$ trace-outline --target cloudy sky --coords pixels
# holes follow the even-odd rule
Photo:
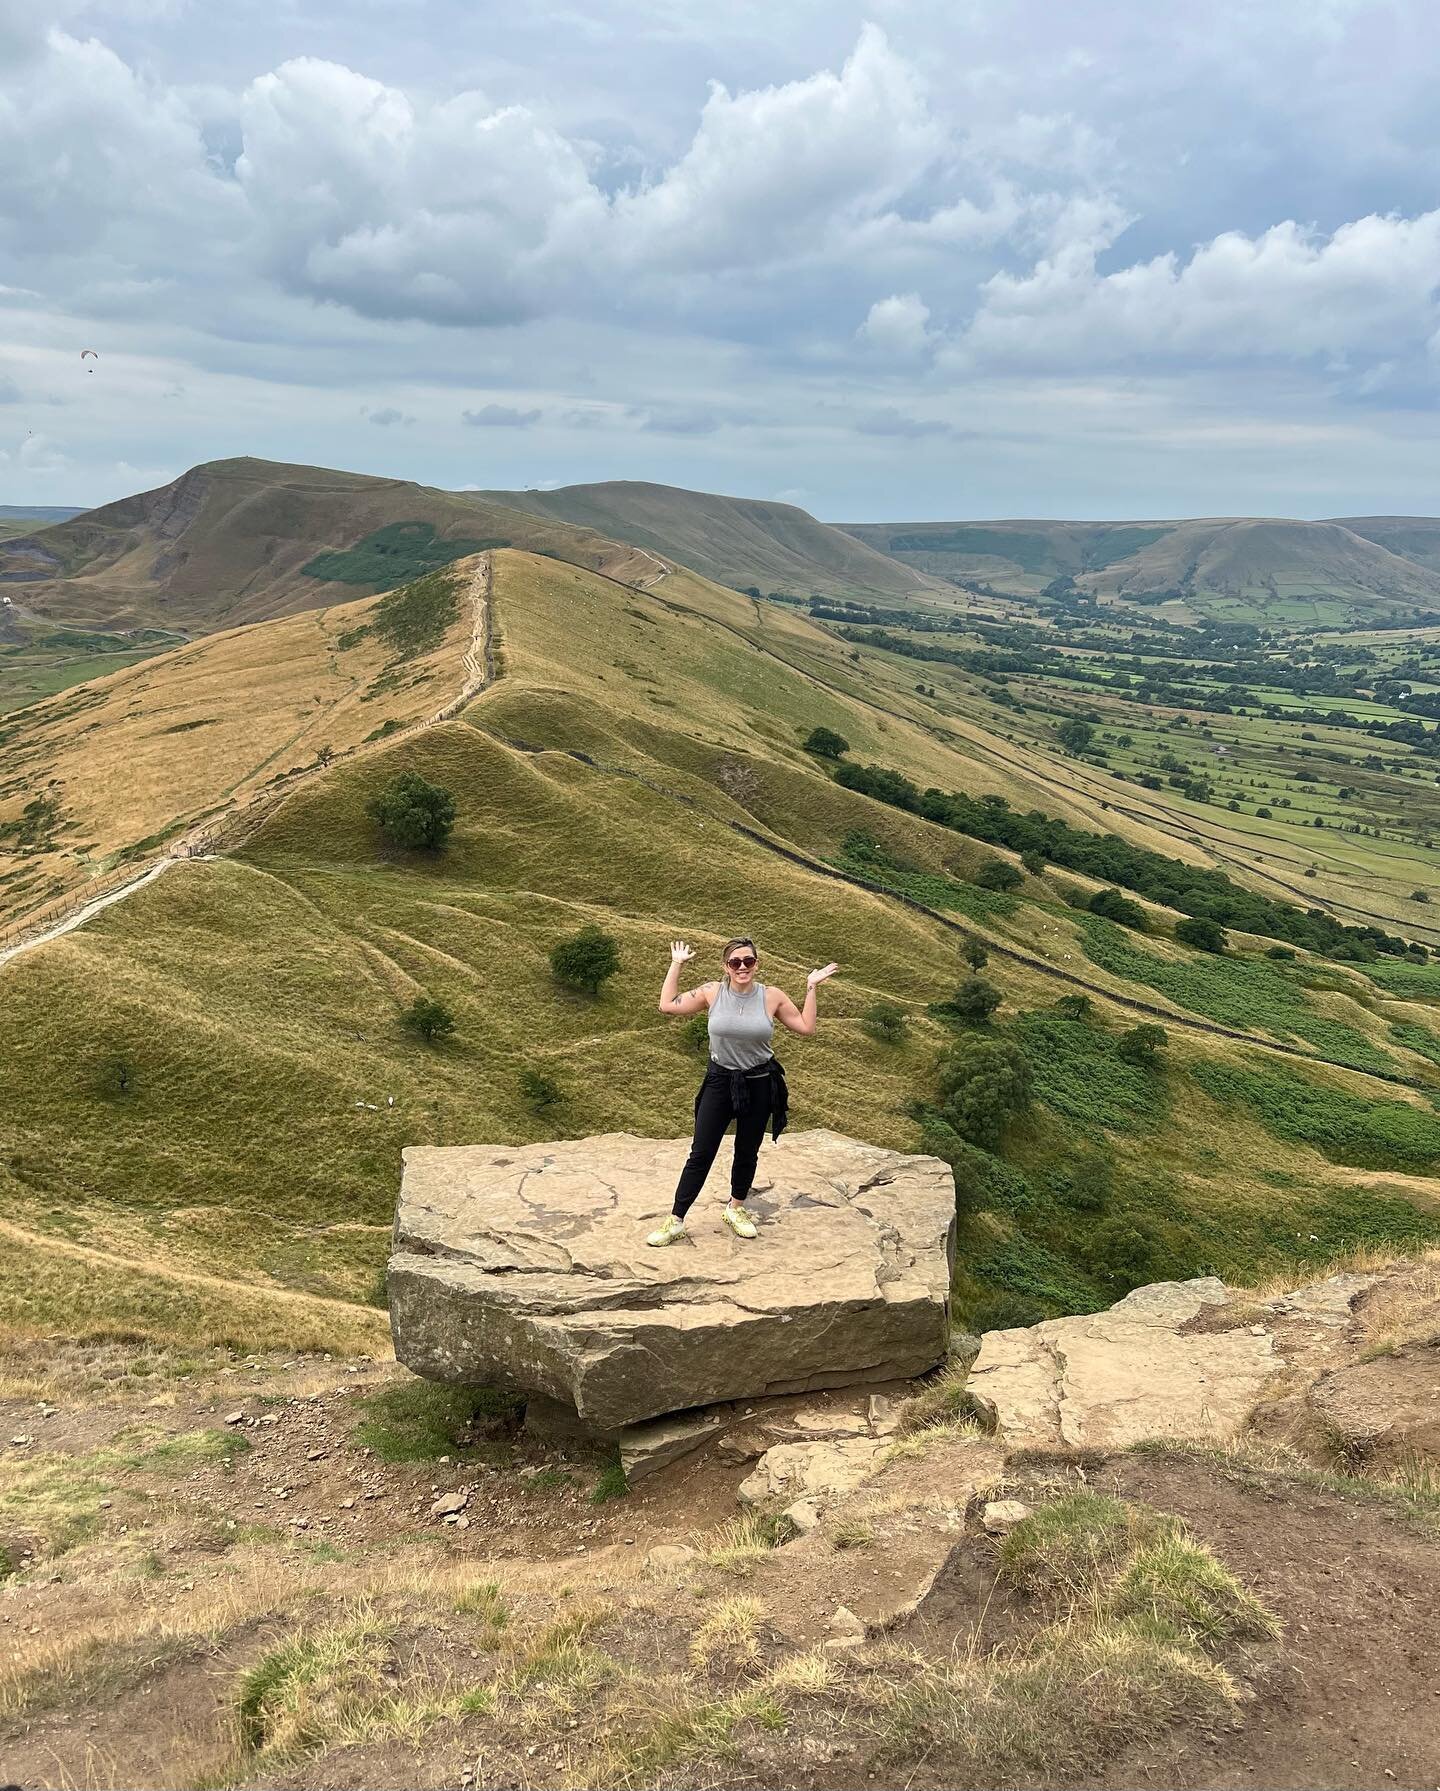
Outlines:
[[[435,0],[0,0],[0,502],[94,503],[162,482],[202,459],[250,454],[467,487],[637,478],[795,501],[831,519],[1440,512],[1440,14],[1423,0],[1217,0],[1179,11],[1144,0],[610,0],[504,7]]]

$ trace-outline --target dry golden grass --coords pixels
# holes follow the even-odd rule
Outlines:
[[[313,763],[323,747],[339,752],[355,747],[386,720],[406,725],[437,712],[459,689],[475,623],[465,594],[475,562],[465,562],[457,619],[437,648],[400,666],[393,688],[365,697],[395,653],[373,633],[345,648],[340,641],[369,621],[379,600],[367,597],[217,634],[35,705],[12,719],[0,749],[0,820],[12,817],[28,798],[55,781],[62,785],[65,831],[56,837],[61,850],[28,860],[0,844],[0,875],[42,867],[48,883],[76,889],[125,849],[169,835],[237,798],[246,798],[279,773]]]

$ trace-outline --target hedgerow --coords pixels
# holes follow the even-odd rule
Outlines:
[[[912,780],[886,767],[841,763],[835,773],[837,783],[967,835],[1020,852],[1026,851],[1102,882],[1128,888],[1166,906],[1240,930],[1281,939],[1335,957],[1369,960],[1377,953],[1425,952],[1374,927],[1346,927],[1321,911],[1281,903],[1234,884],[1224,872],[1192,865],[1134,845],[1114,835],[1085,832],[1039,811],[1016,813],[1001,795],[973,796],[931,788],[922,792]]]

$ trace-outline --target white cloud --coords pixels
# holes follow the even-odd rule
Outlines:
[[[839,245],[865,220],[888,211],[941,152],[945,135],[930,114],[914,67],[891,49],[882,31],[868,24],[839,74],[823,71],[801,80],[733,95],[714,84],[693,140],[685,154],[657,181],[621,196],[614,208],[619,242],[628,262],[693,271],[796,260]]]
[[[393,406],[389,406],[370,411],[361,412],[373,426],[388,428],[398,425],[408,427],[413,425],[417,419],[412,415],[408,414]]]
[[[414,316],[447,323],[504,324],[537,312],[556,274],[569,284],[571,249],[604,207],[576,148],[522,106],[493,108],[474,91],[418,114],[405,94],[333,63],[301,58],[251,83],[241,108],[244,149],[235,169],[269,267],[290,289],[343,303],[365,314],[383,317]]]
[[[1386,356],[1423,349],[1440,325],[1435,296],[1440,283],[1440,210],[1409,218],[1373,215],[1345,224],[1326,237],[1287,220],[1253,236],[1227,231],[1195,250],[1187,261],[1170,252],[1102,275],[1095,262],[1114,230],[1103,218],[1023,276],[996,274],[984,286],[980,306],[960,345],[968,359],[993,364],[1056,367],[1141,362],[1157,358],[1229,361],[1258,358],[1286,361],[1322,356]]]
[[[856,334],[863,343],[883,355],[900,359],[913,359],[926,353],[936,339],[929,327],[930,310],[917,293],[892,295],[874,303]]]

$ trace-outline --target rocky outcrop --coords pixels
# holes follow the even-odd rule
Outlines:
[[[1280,1362],[1271,1333],[1262,1325],[1193,1332],[1186,1329],[1207,1307],[1224,1306],[1231,1295],[1217,1278],[1139,1288],[1107,1311],[986,1334],[971,1372],[968,1387],[993,1417],[997,1432],[1010,1446],[1121,1448],[1153,1436],[1209,1441],[1234,1435],[1243,1426]]]
[[[736,1239],[720,1224],[714,1190],[725,1188],[723,1159],[690,1221],[691,1241],[654,1251],[643,1237],[667,1212],[689,1140],[657,1141],[619,1134],[530,1146],[408,1149],[387,1280],[397,1358],[419,1374],[442,1381],[513,1388],[566,1407],[589,1433],[608,1436],[657,1416],[725,1401],[914,1377],[944,1356],[955,1231],[951,1170],[939,1159],[890,1152],[826,1130],[787,1134],[761,1157],[769,1187],[750,1201],[761,1235],[753,1242]]]

